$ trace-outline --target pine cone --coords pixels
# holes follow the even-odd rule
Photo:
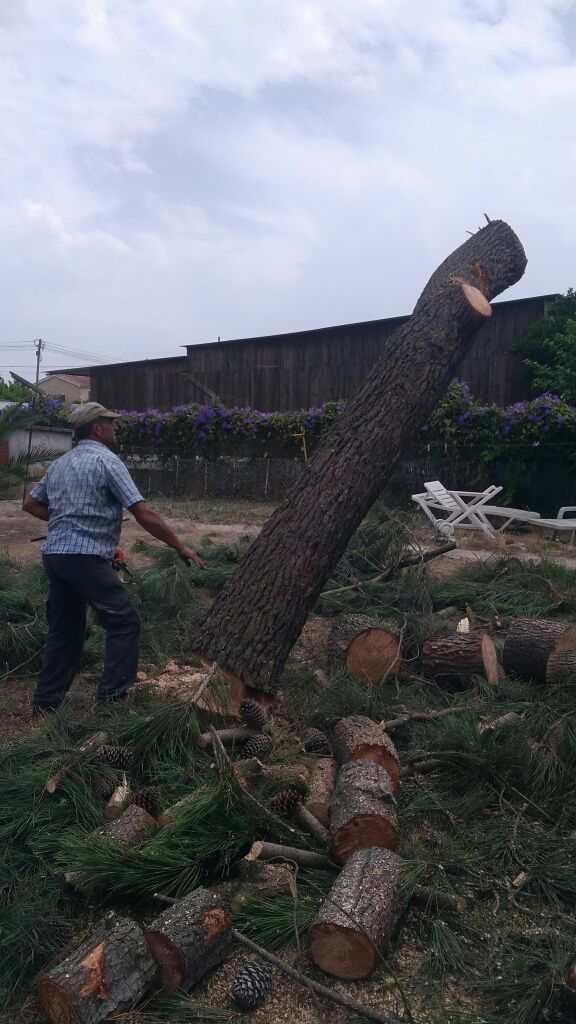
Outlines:
[[[102,745],[96,750],[96,759],[101,762],[125,771],[130,765],[133,757],[133,753],[129,748],[120,746]]]
[[[253,757],[262,757],[267,755],[271,749],[272,745],[272,739],[266,734],[258,734],[247,741],[239,754],[240,758],[245,759]]]
[[[254,960],[246,963],[237,973],[231,984],[231,995],[241,1010],[248,1011],[254,1010],[262,1004],[271,988],[272,980],[270,968],[263,960]]]
[[[262,730],[267,721],[268,717],[266,710],[263,705],[256,701],[251,699],[247,699],[240,702],[239,707],[240,716],[247,726],[254,729]]]
[[[304,750],[308,753],[328,756],[332,756],[332,747],[329,739],[323,732],[317,729],[314,729],[309,732],[304,744]]]
[[[298,807],[302,802],[303,796],[300,790],[295,786],[287,786],[279,791],[269,804],[269,809],[274,813],[286,817],[292,817]]]
[[[157,818],[161,810],[161,796],[158,787],[144,787],[137,792],[133,793],[129,801],[130,805],[136,805],[147,811],[152,817]]]

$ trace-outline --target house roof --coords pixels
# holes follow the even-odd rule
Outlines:
[[[84,388],[89,388],[91,381],[90,376],[82,375],[78,374],[54,372],[55,373],[49,373],[47,377],[39,383],[44,383],[45,381],[55,377],[75,384]]]

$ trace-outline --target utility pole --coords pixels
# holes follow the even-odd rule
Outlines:
[[[36,376],[35,380],[36,386],[39,383],[41,355],[43,350],[45,346],[45,342],[40,338],[34,340],[34,345],[36,353]]]
[[[23,488],[23,500],[25,499],[27,492],[30,462],[31,457],[33,434],[34,424],[31,423],[29,429],[25,473],[25,478]],[[40,337],[33,342],[36,354],[36,370],[35,383],[37,388],[40,375],[40,365],[42,352],[46,343]],[[36,406],[37,394],[34,394],[32,400],[32,407]]]

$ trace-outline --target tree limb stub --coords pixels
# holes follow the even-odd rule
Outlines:
[[[489,223],[450,255],[433,274],[416,305],[411,319],[390,337],[385,354],[369,374],[363,386],[349,402],[287,497],[273,514],[214,603],[195,640],[196,652],[225,668],[246,685],[262,691],[275,692],[284,663],[324,585],[354,533],[392,473],[402,453],[443,394],[457,366],[487,316],[489,301],[521,278],[527,262],[521,243],[510,227],[500,220]]]

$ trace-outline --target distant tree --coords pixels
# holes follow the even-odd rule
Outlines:
[[[531,389],[533,394],[549,392],[559,395],[572,404],[576,404],[576,291],[570,287],[565,296],[561,296],[550,305],[544,318],[530,326],[521,336],[511,350],[522,357],[528,374]]]
[[[0,378],[0,400],[7,401],[12,401],[19,403],[27,400],[30,396],[30,392],[25,387],[14,382],[7,383],[1,376]]]

